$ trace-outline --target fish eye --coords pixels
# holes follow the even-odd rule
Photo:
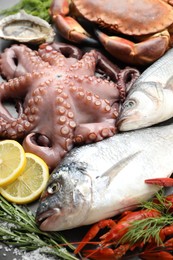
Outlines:
[[[126,101],[123,105],[123,107],[128,109],[134,106],[135,105],[135,101],[133,100],[128,100],[130,101]]]
[[[53,183],[51,184],[50,184],[47,190],[48,193],[50,194],[54,194],[55,192],[59,191],[60,188],[60,184],[58,183]]]

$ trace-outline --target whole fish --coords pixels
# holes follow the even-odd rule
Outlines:
[[[154,63],[141,74],[141,75],[128,91],[128,94],[124,103],[122,106],[117,124],[120,131],[127,131],[142,128],[156,124],[164,121],[173,117],[173,49],[170,49],[165,55]]]
[[[36,220],[41,230],[48,231],[56,231],[69,229],[84,225],[92,224],[102,219],[111,217],[121,212],[126,209],[135,207],[139,203],[152,197],[152,195],[158,191],[159,186],[144,183],[145,179],[164,177],[169,177],[173,171],[173,124],[163,126],[157,126],[129,132],[119,133],[112,137],[96,143],[74,148],[64,159],[60,165],[52,172],[46,188],[41,197],[36,215]]]

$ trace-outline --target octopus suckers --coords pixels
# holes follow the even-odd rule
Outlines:
[[[28,122],[26,122],[24,123],[25,129],[26,129],[30,127],[32,125]]]
[[[70,84],[70,88],[69,88],[71,92],[75,92],[77,89],[78,88],[74,87],[74,83],[70,83],[69,86]]]
[[[1,137],[23,138],[23,144],[26,150],[33,152],[45,160],[48,165],[52,170],[61,160],[64,155],[72,148],[74,144],[84,144],[99,141],[105,138],[113,135],[116,131],[115,127],[119,109],[120,102],[124,99],[127,84],[129,88],[137,74],[135,69],[130,68],[120,69],[99,52],[95,50],[87,52],[83,55],[79,49],[75,47],[60,43],[53,42],[52,44],[46,44],[39,46],[38,51],[34,51],[25,45],[20,44],[15,44],[5,50],[0,56],[0,70],[7,82],[0,83],[1,108],[0,127],[0,131]],[[15,99],[18,97],[17,116],[8,115],[5,111],[4,103]]]
[[[65,100],[61,97],[57,97],[56,100],[57,105],[58,104],[62,104],[64,101]]]
[[[75,117],[74,116],[73,112],[69,111],[71,112],[68,112],[67,116],[71,119]]]
[[[97,136],[95,133],[90,133],[89,136],[88,136],[91,141],[92,141],[96,140]]]
[[[65,102],[64,104],[65,108],[70,109],[71,107],[71,105],[69,103]]]
[[[85,97],[85,93],[81,91],[77,93],[78,96],[82,98]]]
[[[54,49],[49,45],[48,45],[44,47],[48,53],[49,52],[50,52]]]
[[[109,105],[106,105],[104,109],[106,113],[107,112],[110,112],[111,108]]]
[[[66,111],[64,107],[60,106],[58,106],[57,111],[59,114],[63,115]]]
[[[60,116],[59,121],[60,124],[64,124],[67,120],[68,119],[64,116]]]
[[[40,96],[36,96],[35,98],[34,96],[34,103],[37,104],[41,103],[42,99]]]
[[[75,128],[76,127],[76,123],[74,121],[70,121],[69,124],[69,125],[71,128]]]
[[[73,146],[72,141],[71,139],[66,139],[65,143],[66,149],[67,151],[71,150]]]
[[[92,97],[90,96],[88,96],[86,97],[87,101],[92,101]]]
[[[109,135],[109,129],[108,128],[104,128],[101,132],[101,136],[104,137],[110,136]]]
[[[84,137],[82,135],[78,135],[74,138],[74,142],[79,144],[84,142]]]
[[[101,101],[98,100],[96,101],[95,102],[96,107],[99,107],[101,105]]]
[[[62,93],[62,89],[58,88],[57,90],[57,94],[61,94]]]
[[[117,118],[118,116],[118,111],[114,111],[112,115],[113,115],[113,118]]]
[[[22,133],[24,130],[23,126],[19,125],[21,126],[18,126],[17,131],[20,133]]]
[[[29,116],[28,117],[29,122],[33,123],[35,121],[35,117],[31,115]]]
[[[65,126],[63,126],[60,131],[61,131],[61,134],[64,135],[68,135],[70,131],[69,127]]]

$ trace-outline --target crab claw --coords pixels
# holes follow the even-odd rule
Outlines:
[[[53,18],[55,24],[60,34],[66,39],[72,42],[77,43],[86,44],[96,46],[94,45],[98,45],[98,42],[89,35],[84,29],[76,20],[69,16],[67,16],[65,17],[59,14],[54,17]]]
[[[156,178],[152,179],[149,179],[145,180],[145,183],[150,184],[154,184],[165,187],[172,187],[173,185],[173,178]]]
[[[153,62],[163,55],[168,48],[170,36],[168,32],[166,30],[157,34],[150,36],[152,37],[147,37],[142,41],[138,43],[135,43],[129,40],[116,36],[108,36],[102,32],[98,30],[96,30],[96,34],[99,40],[107,51],[113,56],[122,61],[131,64],[142,65]]]
[[[75,43],[88,44],[93,46],[98,45],[98,42],[90,36],[80,24],[74,19],[72,17],[68,16],[70,12],[70,5],[71,7],[70,1],[66,0],[53,0],[51,4],[49,12],[60,34],[66,39],[70,41]]]

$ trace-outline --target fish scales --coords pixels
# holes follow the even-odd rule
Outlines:
[[[68,154],[62,162],[52,173],[47,186],[40,200],[36,216],[37,221],[41,229],[46,231],[71,229],[79,226],[91,224],[103,219],[111,217],[127,209],[135,207],[139,203],[152,197],[155,192],[160,188],[156,185],[145,184],[145,179],[164,177],[169,177],[173,170],[173,124],[164,126],[147,128],[139,130],[121,133],[97,143],[85,145],[74,149]],[[52,186],[58,183],[59,190],[52,191]]]
[[[173,49],[170,49],[167,53],[145,70],[132,86],[132,87],[128,89],[128,93],[124,103],[122,105],[117,122],[117,126],[120,131],[127,131],[131,130],[138,129],[150,126],[163,122],[173,117],[173,53]]]
[[[137,80],[135,84],[144,81],[150,82],[148,81],[158,81],[162,83],[164,88],[165,84],[165,83],[168,79],[169,78],[173,76],[173,49],[170,49],[163,57],[159,59],[155,62],[149,67],[145,70]]]

